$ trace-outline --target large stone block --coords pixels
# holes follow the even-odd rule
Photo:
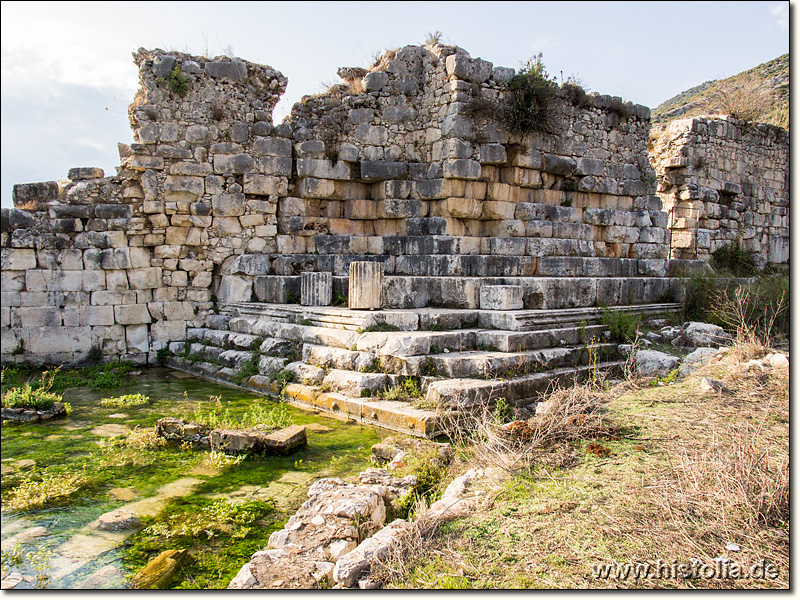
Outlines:
[[[285,196],[288,191],[288,182],[285,177],[252,173],[246,173],[244,176],[244,193],[256,195],[274,195]]]
[[[523,308],[523,290],[522,286],[512,285],[483,285],[480,289],[480,308],[483,310],[519,310]]]
[[[23,210],[38,211],[43,209],[46,203],[57,199],[59,192],[58,183],[54,181],[49,181],[45,182],[15,184],[12,189],[12,198],[14,207]]]
[[[214,216],[219,217],[230,217],[243,215],[245,211],[245,195],[242,193],[234,194],[217,194],[212,197],[212,204]]]
[[[325,159],[313,159],[305,158],[296,160],[298,177],[311,177],[320,179],[341,180],[349,180],[352,176],[352,166],[348,163],[341,161],[332,162]]]
[[[481,178],[481,166],[479,162],[471,159],[451,159],[444,162],[443,168],[444,178],[451,178],[475,180]]]
[[[382,161],[373,161],[361,160],[361,176],[362,180],[370,182],[401,179],[405,177],[408,171],[408,163],[404,162]]]
[[[256,165],[255,161],[251,155],[242,153],[233,155],[218,154],[214,156],[214,169],[215,173],[224,174],[241,174],[253,171]]]
[[[115,320],[117,324],[124,325],[128,325],[147,324],[151,323],[151,316],[145,304],[132,304],[130,305],[118,305],[114,306]]]
[[[492,63],[478,58],[474,59],[464,54],[452,54],[446,58],[445,66],[448,76],[476,83],[482,83],[487,80],[492,73]]]
[[[37,265],[36,251],[32,249],[13,248],[3,247],[0,251],[0,265],[3,271],[24,271],[30,269],[35,269]]]

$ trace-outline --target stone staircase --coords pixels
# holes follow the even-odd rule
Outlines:
[[[254,303],[227,304],[219,314],[210,315],[205,328],[189,329],[187,342],[172,342],[169,366],[216,380],[270,395],[282,395],[291,403],[415,436],[430,437],[443,433],[446,421],[460,411],[490,404],[501,398],[523,413],[531,412],[541,393],[555,383],[565,384],[622,366],[624,358],[606,334],[602,323],[603,309],[594,307],[505,311],[449,308],[390,309],[375,311],[359,311],[346,308]],[[612,307],[606,310],[632,312],[652,321],[679,309],[676,303],[655,303]],[[408,398],[409,389],[420,393]]]

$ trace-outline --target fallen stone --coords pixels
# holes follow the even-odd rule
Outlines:
[[[637,370],[638,374],[643,377],[653,377],[667,374],[680,365],[680,359],[672,355],[653,350],[638,350],[635,357]]]
[[[680,333],[672,342],[675,347],[684,347],[688,346],[697,347],[722,346],[730,342],[732,338],[723,328],[716,325],[696,322],[687,322]]]
[[[764,359],[764,363],[768,364],[775,368],[789,367],[789,359],[787,355],[782,353],[772,353],[767,355]]]
[[[715,356],[718,350],[715,348],[710,348],[704,347],[702,348],[698,348],[686,356],[681,363],[679,371],[679,376],[684,377],[690,374],[702,366],[709,363],[713,356]]]
[[[408,523],[402,519],[397,519],[372,536],[365,540],[352,551],[348,553],[337,561],[333,571],[333,580],[344,587],[352,587],[370,564],[386,555],[397,542],[398,536]]]
[[[123,531],[135,529],[141,526],[142,524],[137,515],[129,511],[118,509],[104,514],[99,517],[97,527],[98,529],[108,531]]]
[[[131,582],[131,589],[165,589],[169,585],[178,569],[187,555],[188,551],[184,549],[178,550],[165,550],[151,561],[140,571],[135,575]]]
[[[713,391],[716,392],[727,392],[728,390],[725,385],[721,381],[704,377],[700,383],[700,389],[705,392]]]
[[[299,425],[294,425],[275,432],[266,434],[256,429],[250,430],[228,430],[216,429],[211,432],[209,438],[212,451],[219,451],[234,454],[255,454],[284,455],[290,453],[298,448],[307,444],[305,426]]]

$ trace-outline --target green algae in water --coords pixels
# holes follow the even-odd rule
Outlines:
[[[382,438],[380,430],[321,416],[239,390],[162,368],[152,368],[136,376],[136,383],[119,388],[118,395],[140,393],[152,398],[148,405],[119,407],[102,407],[99,401],[109,393],[89,387],[66,389],[63,398],[74,407],[69,417],[37,424],[4,424],[2,431],[3,499],[22,478],[82,471],[90,478],[89,484],[67,500],[68,504],[29,511],[4,511],[2,516],[4,548],[20,534],[43,526],[47,535],[20,542],[22,550],[42,548],[53,553],[53,565],[46,588],[76,588],[99,569],[112,567],[122,573],[107,580],[115,587],[167,547],[188,547],[191,555],[172,584],[177,588],[224,588],[253,553],[265,547],[270,533],[279,528],[305,499],[305,492],[314,479],[327,476],[351,477],[366,468],[370,447]],[[248,457],[240,461],[211,461],[207,450],[176,446],[145,450],[125,448],[114,435],[115,431],[150,432],[157,418],[221,409],[234,419],[245,419],[248,413],[281,410],[296,424],[319,423],[331,429],[324,433],[308,432],[309,446],[286,457]],[[227,523],[211,535],[166,537],[147,527],[176,512],[199,515],[219,501],[274,507],[248,523]],[[68,561],[62,551],[71,544],[97,538],[97,531],[88,526],[103,513],[134,505],[149,509],[143,519],[146,528],[96,556]],[[23,458],[36,461],[32,471],[7,473],[6,469]]]

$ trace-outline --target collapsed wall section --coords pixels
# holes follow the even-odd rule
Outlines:
[[[787,264],[789,259],[789,133],[783,129],[765,124],[748,124],[730,117],[700,117],[674,121],[667,127],[654,130],[651,141],[652,157],[659,179],[658,192],[669,215],[669,223],[672,231],[671,258],[707,260],[717,250],[737,243],[742,250],[753,253],[760,267],[770,264]]]

